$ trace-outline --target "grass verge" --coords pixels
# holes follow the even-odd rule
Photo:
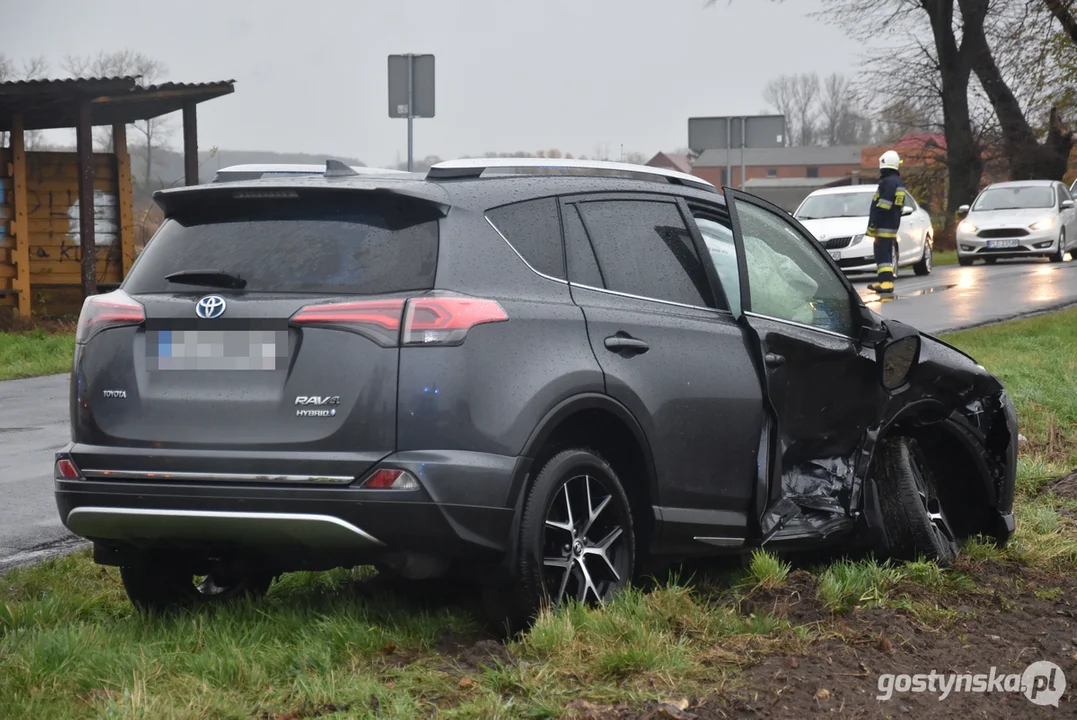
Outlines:
[[[0,332],[0,380],[5,380],[40,376],[68,372],[71,368],[74,345],[74,333],[49,333],[39,328],[28,332]]]
[[[958,264],[957,251],[955,250],[935,250],[932,255],[932,262],[933,266],[938,267]]]
[[[952,335],[948,338],[1002,378],[1018,407],[1024,433],[1017,494],[1018,535],[1005,549],[970,541],[955,567],[845,559],[805,570],[764,552],[754,553],[747,568],[672,580],[649,594],[633,590],[601,610],[572,607],[543,616],[527,634],[505,644],[484,633],[469,594],[426,598],[387,587],[368,569],[285,575],[263,600],[168,618],[141,618],[129,607],[115,570],[95,566],[86,552],[11,572],[0,579],[0,717],[243,718],[290,720],[307,717],[624,718],[655,711],[654,717],[717,717],[759,713],[774,717],[800,717],[817,710],[874,716],[881,711],[872,684],[880,672],[982,667],[984,660],[1029,664],[1028,644],[1038,642],[1036,655],[1062,662],[1077,650],[1054,648],[1069,642],[1077,584],[1077,482],[1059,479],[1077,464],[1077,309]],[[969,696],[922,707],[932,715],[967,714],[977,700]],[[1021,715],[1029,708],[1006,696],[992,696],[983,712]]]
[[[74,344],[75,321],[67,319],[23,321],[0,314],[0,380],[6,380],[69,372],[71,367]]]

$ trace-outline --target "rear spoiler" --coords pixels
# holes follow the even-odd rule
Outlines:
[[[449,194],[439,184],[412,177],[376,177],[358,174],[337,161],[328,160],[325,175],[301,176],[280,176],[224,183],[215,183],[159,190],[153,193],[153,200],[168,217],[181,208],[215,201],[277,198],[283,201],[313,194],[354,192],[392,195],[419,200],[434,206],[443,218],[451,208]]]

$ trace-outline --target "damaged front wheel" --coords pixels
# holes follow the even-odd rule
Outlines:
[[[896,437],[882,441],[877,452],[875,478],[891,556],[897,559],[914,560],[921,556],[945,565],[952,563],[958,553],[958,541],[941,504],[934,477],[915,441],[909,438]]]

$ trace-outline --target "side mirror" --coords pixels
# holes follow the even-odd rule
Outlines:
[[[962,205],[958,208],[957,212],[958,216],[963,217],[967,215],[970,210],[970,206],[966,204],[967,205]]]
[[[919,361],[922,341],[918,332],[913,327],[891,320],[888,324],[889,339],[876,346],[876,357],[879,370],[881,384],[889,392],[899,391],[907,384]]]
[[[859,330],[860,342],[867,347],[874,347],[888,339],[889,334],[881,317],[875,314],[872,310],[862,303],[857,295],[854,301],[856,303],[855,307],[859,315]]]
[[[1061,204],[1061,208],[1065,210],[1066,209],[1072,209],[1075,205],[1073,200],[1063,200]]]
[[[903,205],[902,210],[902,216],[907,216],[912,215],[914,211],[912,207],[907,205]]]

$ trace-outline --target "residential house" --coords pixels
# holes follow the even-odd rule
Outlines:
[[[690,155],[664,152],[659,152],[645,164],[648,166],[676,171],[688,174],[692,174],[692,160]]]

